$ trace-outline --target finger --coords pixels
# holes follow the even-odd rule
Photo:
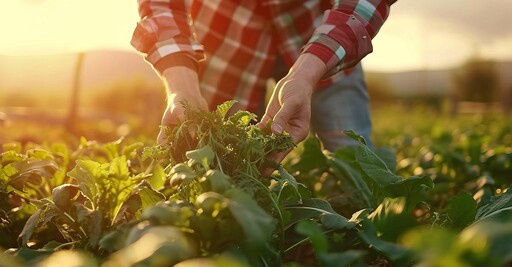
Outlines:
[[[276,113],[274,117],[272,122],[271,127],[272,132],[280,136],[283,132],[293,114],[292,113],[293,111],[288,103],[284,103],[281,107]]]

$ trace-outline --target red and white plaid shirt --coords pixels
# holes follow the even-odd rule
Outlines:
[[[146,60],[160,72],[173,65],[168,59],[171,54],[180,53],[191,57],[199,62],[200,85],[204,97],[212,108],[225,101],[234,99],[238,101],[239,108],[256,112],[265,93],[266,83],[278,52],[287,65],[291,66],[301,53],[311,53],[319,57],[327,65],[328,73],[319,88],[334,81],[338,75],[332,75],[357,64],[361,59],[372,51],[371,39],[375,36],[389,14],[389,6],[397,0],[207,0],[203,1],[191,0],[190,6],[183,0],[138,0],[141,21],[137,24],[131,44],[139,51],[146,55]]]

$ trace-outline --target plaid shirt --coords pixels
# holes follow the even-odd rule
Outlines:
[[[140,52],[146,54],[146,60],[160,72],[173,65],[167,58],[174,53],[181,53],[199,61],[200,86],[204,97],[213,107],[225,101],[233,99],[238,100],[239,108],[256,112],[265,94],[266,83],[278,52],[287,65],[291,66],[301,53],[311,53],[317,56],[326,64],[328,72],[318,88],[335,81],[341,75],[332,75],[354,66],[366,55],[372,51],[371,39],[375,36],[389,14],[389,6],[397,0],[212,0],[198,1],[192,0],[189,6],[186,0],[138,0],[141,21],[137,24],[131,43]]]

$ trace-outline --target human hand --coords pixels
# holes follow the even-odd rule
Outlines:
[[[187,103],[194,108],[207,110],[208,106],[206,101],[200,92],[198,78],[196,72],[186,67],[176,66],[164,71],[163,76],[168,91],[167,98],[167,106],[162,117],[161,124],[163,126],[173,127],[185,119],[184,114],[184,109],[183,104]],[[157,143],[161,144],[165,142],[166,138],[164,131],[161,128],[157,138]]]
[[[265,113],[258,125],[261,128],[265,128],[270,121],[271,123],[270,128],[272,132],[279,135],[285,132],[289,133],[294,143],[297,144],[304,140],[308,135],[311,115],[311,97],[314,89],[317,83],[326,71],[326,66],[319,58],[311,54],[302,54],[295,63],[286,76],[277,83]],[[279,164],[290,151],[271,153],[267,158]],[[264,170],[262,175],[267,175],[273,170]]]

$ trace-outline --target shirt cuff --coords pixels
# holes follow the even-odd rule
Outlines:
[[[175,66],[181,66],[186,67],[196,72],[198,72],[198,64],[196,60],[190,55],[189,55],[185,52],[180,52],[176,53],[173,53],[164,57],[160,60],[154,64],[154,68],[158,71],[159,74],[163,74],[165,70]]]

